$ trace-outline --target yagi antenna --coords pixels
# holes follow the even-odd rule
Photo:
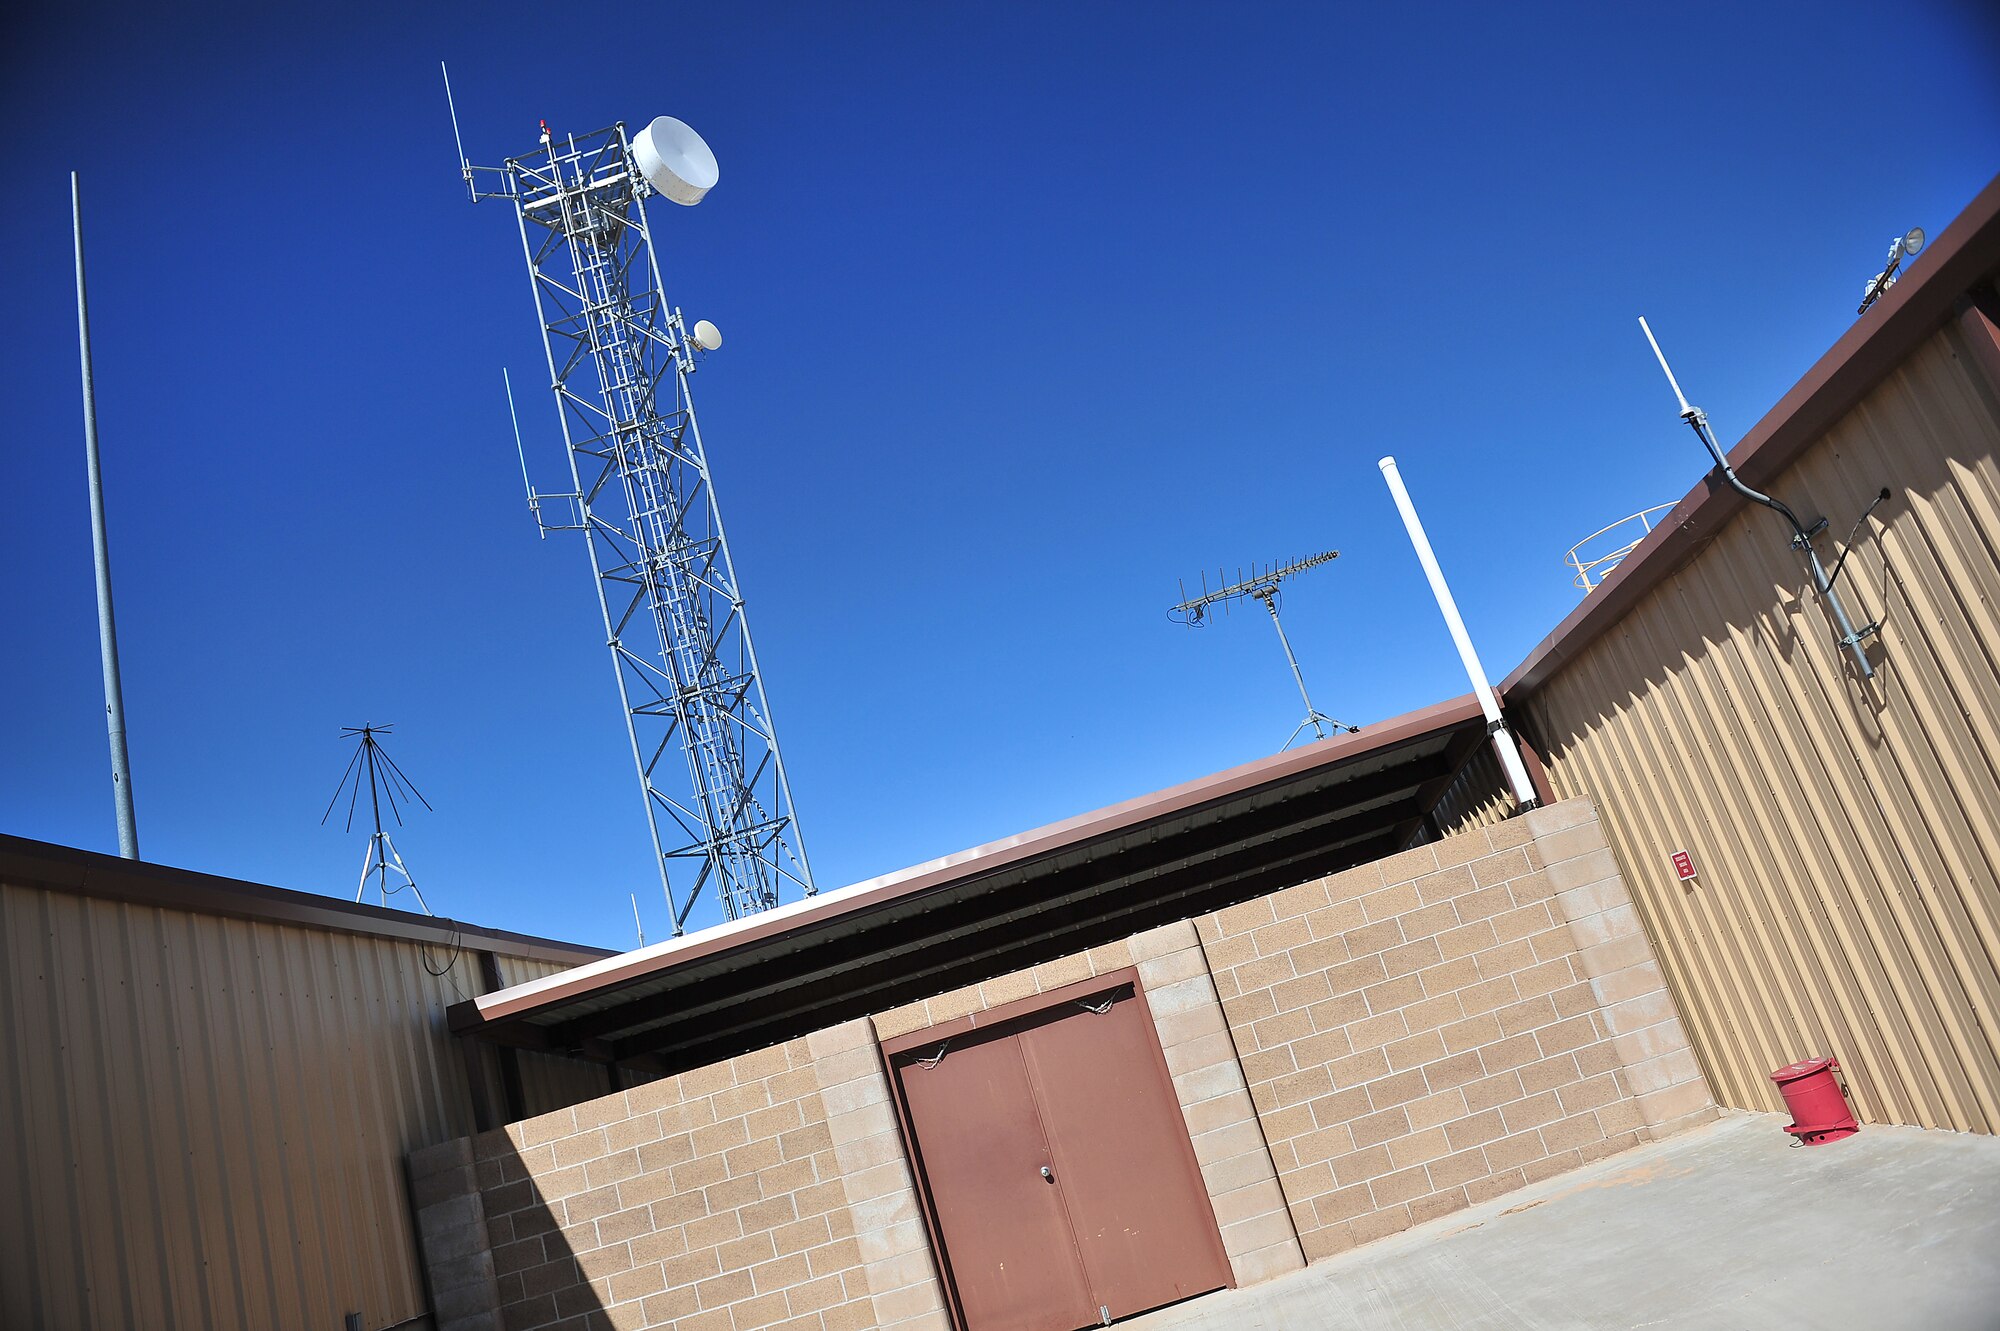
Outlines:
[[[1183,599],[1169,610],[1170,618],[1194,628],[1204,626],[1210,607],[1221,605],[1226,609],[1230,603],[1246,598],[1259,600],[1269,613],[1307,710],[1306,717],[1294,730],[1282,748],[1289,748],[1308,727],[1318,739],[1326,738],[1327,728],[1354,733],[1358,727],[1335,721],[1313,706],[1297,661],[1279,617],[1279,584],[1285,579],[1337,558],[1339,551],[1328,551],[1280,564],[1272,564],[1246,578],[1239,573],[1237,580],[1208,591],[1205,572],[1202,576],[1203,592],[1190,598],[1183,582],[1180,588]],[[1219,571],[1218,582],[1225,576]]]

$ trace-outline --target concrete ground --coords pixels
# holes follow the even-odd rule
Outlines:
[[[1734,1114],[1686,1134],[1642,1147],[1248,1289],[1228,1290],[1120,1323],[1131,1331],[1304,1331],[1308,1329],[1457,1329],[1493,1331],[1641,1328],[1990,1331],[2000,1327],[2000,1138],[1879,1126],[1816,1148],[1792,1147],[1777,1115]]]

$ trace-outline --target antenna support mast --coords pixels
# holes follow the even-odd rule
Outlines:
[[[1306,717],[1294,730],[1283,747],[1288,749],[1308,727],[1317,739],[1326,739],[1329,727],[1334,733],[1358,731],[1358,727],[1335,721],[1318,710],[1311,701],[1299,664],[1282,625],[1279,610],[1279,584],[1285,579],[1338,557],[1338,551],[1329,551],[1281,564],[1274,564],[1248,578],[1241,577],[1210,592],[1203,573],[1201,594],[1190,597],[1183,582],[1180,589],[1183,599],[1169,610],[1170,617],[1193,628],[1205,625],[1209,608],[1247,598],[1259,601],[1269,613],[1306,709]]]
[[[379,743],[378,736],[392,733],[392,726],[365,724],[360,727],[342,727],[341,736],[359,741],[321,822],[323,827],[344,791],[351,795],[344,830],[351,830],[359,793],[365,781],[371,800],[372,829],[357,888],[356,902],[362,901],[371,878],[376,878],[381,905],[387,906],[390,894],[409,888],[426,915],[432,913],[379,816],[385,799],[398,827],[402,824],[400,806],[413,799],[429,811],[431,807]],[[404,881],[392,888],[388,876],[392,871]]]
[[[583,532],[660,876],[677,936],[703,892],[711,887],[730,921],[815,892],[689,387],[701,354],[720,346],[720,334],[705,321],[690,328],[664,294],[644,200],[657,193],[691,206],[716,182],[716,163],[705,143],[682,122],[662,117],[629,139],[623,123],[584,135],[560,135],[542,125],[539,149],[492,168],[459,162],[472,201],[502,197],[514,206],[570,466],[570,491],[528,495],[539,529]],[[678,893],[668,867],[678,860],[692,872]]]

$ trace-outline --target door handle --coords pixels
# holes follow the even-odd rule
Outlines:
[[[1053,1173],[1051,1168],[1047,1165],[1040,1166],[1040,1175],[1046,1181],[1053,1182]]]

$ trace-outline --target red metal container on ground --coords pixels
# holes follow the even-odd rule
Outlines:
[[[1803,1145],[1818,1145],[1852,1135],[1859,1130],[1835,1072],[1839,1066],[1835,1058],[1825,1057],[1800,1061],[1777,1070],[1770,1075],[1781,1091],[1794,1121],[1783,1129],[1799,1138]]]

